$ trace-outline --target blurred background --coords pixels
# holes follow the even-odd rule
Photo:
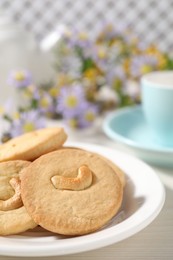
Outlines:
[[[140,93],[139,80],[142,75],[153,70],[173,70],[173,16],[171,10],[173,10],[173,0],[160,1],[156,0],[148,0],[144,1],[132,0],[125,1],[119,0],[99,0],[95,1],[89,0],[65,0],[61,1],[57,0],[22,0],[0,0],[0,93],[1,117],[10,124],[9,133],[14,126],[14,122],[19,125],[23,112],[34,112],[31,118],[37,120],[37,116],[45,118],[64,119],[71,127],[82,128],[89,126],[93,123],[96,117],[107,110],[140,103]],[[17,121],[11,113],[12,107],[11,101],[6,102],[9,98],[13,99]],[[82,107],[76,105],[82,102]],[[14,135],[20,134],[18,130]],[[78,111],[83,111],[80,115]],[[35,127],[30,125],[30,129]]]
[[[32,34],[38,42],[39,42],[53,30],[58,24],[64,24],[83,30],[87,30],[92,36],[100,27],[100,23],[106,19],[114,24],[120,23],[125,24],[131,24],[131,25],[138,36],[142,37],[145,42],[156,42],[162,50],[173,51],[172,31],[173,23],[173,16],[171,10],[173,10],[173,1],[171,0],[160,1],[156,0],[148,0],[144,1],[132,0],[125,1],[119,0],[96,0],[98,1],[86,0],[81,1],[79,0],[65,0],[61,1],[57,0],[34,0],[36,1],[26,0],[21,1],[19,0],[0,0],[0,8],[6,11],[12,18],[14,22],[18,22],[24,28]]]

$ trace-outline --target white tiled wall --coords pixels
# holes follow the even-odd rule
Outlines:
[[[22,25],[33,33],[38,41],[48,34],[57,24],[67,24],[73,27],[76,27],[80,29],[88,29],[90,33],[94,33],[100,25],[103,20],[107,20],[117,24],[131,24],[135,32],[141,36],[143,40],[151,42],[153,41],[158,43],[163,50],[173,50],[173,0],[129,0],[95,0],[97,1],[89,0],[32,0],[0,0],[0,7],[2,7],[12,16],[14,20],[18,20]]]

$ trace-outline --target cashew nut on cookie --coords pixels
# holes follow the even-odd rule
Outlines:
[[[13,196],[12,197],[8,199],[3,201],[4,200],[0,200],[0,210],[5,211],[16,209],[22,206],[23,204],[21,197],[21,187],[19,178],[12,178],[10,181],[10,183],[13,188],[15,192]]]
[[[86,165],[82,165],[78,170],[78,174],[77,177],[73,178],[68,177],[60,176],[57,175],[52,177],[51,180],[56,189],[74,190],[83,190],[90,186],[92,182],[92,173],[90,169]]]

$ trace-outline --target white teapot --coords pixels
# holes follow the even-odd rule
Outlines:
[[[48,81],[52,78],[54,74],[53,69],[48,56],[48,52],[46,52],[38,46],[33,36],[28,32],[24,31],[24,29],[20,26],[16,24],[4,13],[0,11],[0,106],[4,104],[6,100],[10,97],[14,98],[14,102],[18,103],[16,96],[16,89],[7,83],[7,79],[10,71],[24,69],[28,70],[32,73],[33,77],[34,83],[40,83]]]

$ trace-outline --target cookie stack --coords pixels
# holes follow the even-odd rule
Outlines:
[[[123,195],[123,188],[125,184],[124,173],[115,165],[100,155],[75,147],[66,147],[64,144],[67,138],[63,128],[57,128],[56,127],[42,129],[28,133],[13,139],[0,146],[0,235],[16,234],[35,228],[38,224],[45,229],[55,233],[66,235],[81,235],[93,232],[104,226],[118,211],[122,203]]]

